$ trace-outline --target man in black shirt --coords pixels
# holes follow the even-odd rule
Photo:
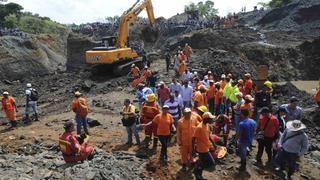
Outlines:
[[[259,111],[264,107],[269,107],[267,108],[271,109],[271,96],[270,92],[267,91],[268,87],[264,85],[261,91],[256,92],[255,96],[254,107],[254,119],[256,122],[259,118]]]

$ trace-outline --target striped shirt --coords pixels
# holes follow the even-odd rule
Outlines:
[[[168,105],[169,107],[169,113],[172,115],[174,119],[179,118],[179,102],[174,100],[174,102],[172,102],[169,100],[168,99],[165,103],[165,105]]]

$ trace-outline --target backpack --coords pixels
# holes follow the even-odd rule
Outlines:
[[[32,101],[37,101],[39,99],[39,95],[36,89],[31,89],[30,92],[31,90],[30,99]]]

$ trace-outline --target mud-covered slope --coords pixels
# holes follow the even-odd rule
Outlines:
[[[14,37],[8,36],[0,37],[0,72],[0,78],[4,79],[13,80],[18,80],[32,76],[40,76],[52,73],[58,70],[64,70],[66,63],[66,53],[65,48],[66,36],[63,34],[59,35],[31,35],[26,38]]]
[[[320,34],[319,28],[320,28],[320,0],[295,0],[290,4],[286,6],[279,8],[274,9],[267,13],[258,23],[266,28],[271,29],[277,28],[282,30],[291,31],[298,31],[303,33],[309,36],[319,36]]]

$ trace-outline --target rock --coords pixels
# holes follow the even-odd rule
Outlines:
[[[7,80],[3,80],[4,83],[8,85],[12,85],[13,83],[11,81]]]
[[[311,157],[319,163],[320,163],[320,151],[315,151],[311,152]]]
[[[94,119],[89,118],[87,119],[89,127],[94,127],[102,125],[98,120],[94,120]]]
[[[24,135],[22,135],[18,138],[21,140],[26,139],[26,136]]]
[[[57,87],[52,87],[50,90],[50,92],[54,92],[59,90],[59,88]]]

